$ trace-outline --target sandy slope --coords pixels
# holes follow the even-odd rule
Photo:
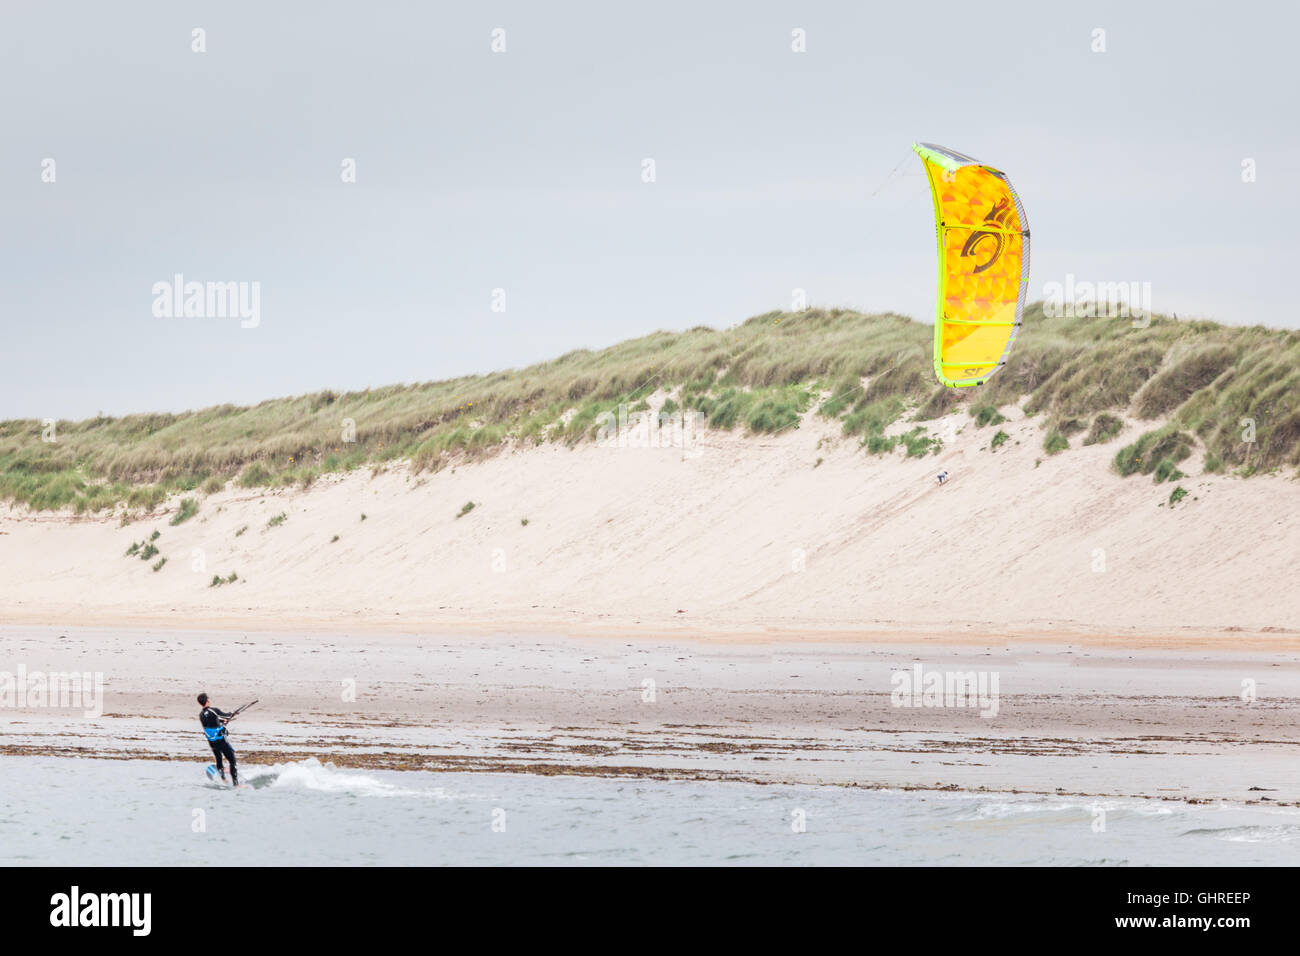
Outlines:
[[[74,518],[9,509],[0,515],[0,621],[60,624],[148,621],[183,626],[351,627],[628,628],[681,631],[940,635],[1064,634],[1182,642],[1236,628],[1241,646],[1300,647],[1300,487],[1285,478],[1192,477],[1181,482],[1193,495],[1175,507],[1162,506],[1172,488],[1145,477],[1117,478],[1106,463],[1134,431],[1107,445],[1045,456],[1039,424],[1012,410],[1011,441],[996,452],[986,450],[995,428],[978,429],[964,412],[929,426],[949,438],[940,454],[920,459],[870,456],[812,416],[799,429],[769,438],[705,431],[691,449],[582,446],[508,450],[484,462],[417,476],[400,467],[373,478],[368,471],[323,481],[309,491],[254,493],[235,489],[204,499],[198,516],[175,528],[164,514],[122,527],[118,518]],[[160,572],[122,552],[156,528],[167,564]],[[240,581],[214,589],[209,581],[234,571]],[[943,488],[933,478],[941,468],[953,476]],[[267,520],[283,511],[288,520],[271,528]],[[478,507],[457,519],[461,506],[472,499]]]

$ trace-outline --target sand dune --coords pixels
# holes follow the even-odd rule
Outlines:
[[[940,453],[920,459],[869,455],[811,414],[798,429],[770,438],[703,430],[689,449],[584,445],[508,448],[488,460],[417,475],[402,467],[327,478],[310,489],[260,493],[236,488],[202,499],[199,514],[176,527],[169,525],[176,499],[161,513],[121,526],[120,516],[76,518],[11,508],[0,516],[0,618],[9,623],[148,622],[190,626],[473,628],[600,628],[829,635],[932,634],[947,638],[1008,633],[1192,640],[1240,630],[1237,639],[1278,647],[1300,644],[1300,485],[1280,477],[1211,477],[1189,462],[1188,498],[1170,508],[1171,484],[1116,476],[1107,466],[1120,441],[1046,456],[1039,424],[1012,408],[1004,428],[1013,439],[994,452],[987,447],[997,428],[977,428],[964,411],[927,426],[947,439]],[[155,530],[163,569],[123,553]],[[933,478],[943,468],[952,476],[943,488]],[[214,574],[239,580],[211,588]]]

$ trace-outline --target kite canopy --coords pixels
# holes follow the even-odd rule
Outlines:
[[[1028,280],[1029,258],[1029,229],[1023,206],[1005,174],[966,155],[933,144],[913,144],[925,167],[935,204],[939,265],[938,303],[934,337],[934,370],[944,386],[961,387],[981,385],[1005,363],[1022,321]]]

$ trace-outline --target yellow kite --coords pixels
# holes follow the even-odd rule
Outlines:
[[[980,386],[1006,362],[1022,320],[1028,283],[1030,233],[1024,209],[1006,174],[965,155],[934,144],[913,144],[927,173],[935,206],[939,264],[939,292],[934,337],[934,368],[939,381],[947,387]]]

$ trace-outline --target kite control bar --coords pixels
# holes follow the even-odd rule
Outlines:
[[[255,700],[239,707],[231,714],[232,715],[223,722],[227,724],[240,714],[241,712],[259,702],[255,698]]]

